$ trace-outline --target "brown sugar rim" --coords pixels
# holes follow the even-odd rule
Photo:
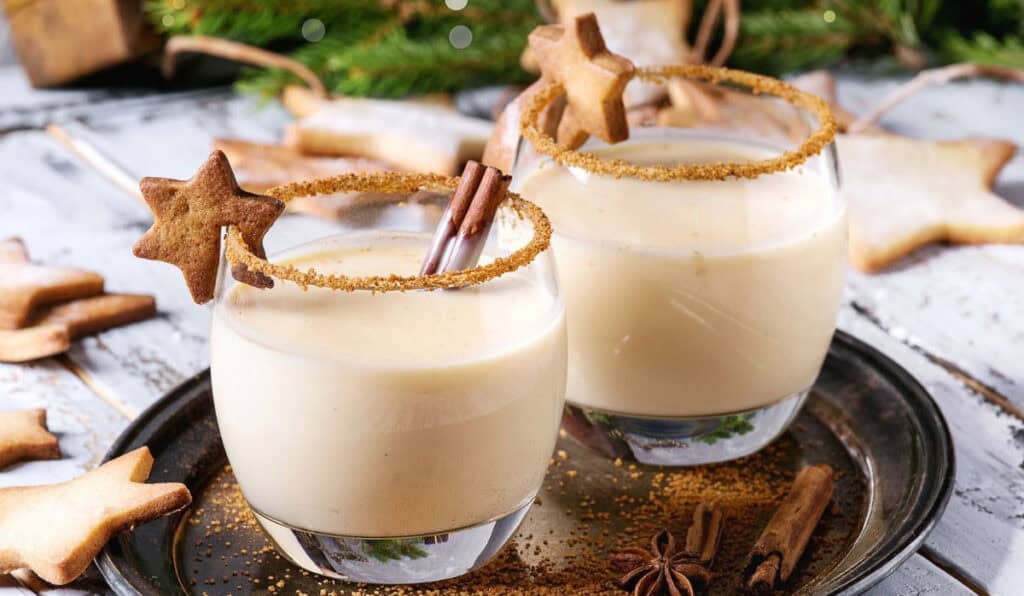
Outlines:
[[[572,150],[562,146],[538,127],[539,118],[544,109],[565,91],[561,84],[551,83],[531,98],[524,111],[521,126],[522,135],[532,143],[537,151],[550,157],[564,167],[579,167],[592,173],[610,175],[616,178],[628,177],[654,181],[703,180],[723,180],[730,177],[743,178],[755,178],[761,175],[784,171],[799,165],[820,152],[833,140],[836,133],[835,118],[824,100],[777,79],[743,71],[705,65],[677,65],[637,69],[635,76],[643,81],[661,83],[670,78],[679,77],[716,83],[727,81],[749,88],[752,93],[773,95],[814,114],[818,121],[818,128],[805,139],[800,146],[773,158],[743,163],[692,164],[641,166],[618,159],[604,159],[592,153]]]
[[[452,289],[483,283],[528,265],[539,254],[549,247],[552,230],[548,218],[538,206],[509,191],[503,204],[533,223],[533,236],[529,242],[506,257],[500,257],[489,263],[464,270],[427,275],[405,276],[394,275],[353,277],[342,275],[324,275],[314,269],[300,270],[293,266],[272,263],[254,254],[243,241],[240,230],[235,226],[228,227],[225,256],[231,265],[243,264],[249,269],[282,280],[290,281],[305,289],[311,286],[344,291],[369,290],[375,292]],[[286,202],[295,198],[347,192],[403,193],[402,197],[393,199],[396,203],[404,200],[404,195],[426,188],[455,190],[460,178],[433,174],[380,172],[376,173],[347,174],[314,180],[291,183],[271,188],[266,194]]]

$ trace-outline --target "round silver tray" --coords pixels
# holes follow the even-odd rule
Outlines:
[[[786,591],[811,594],[851,594],[861,592],[889,574],[918,548],[943,511],[953,487],[954,465],[951,440],[940,410],[924,389],[903,369],[874,349],[841,332],[836,335],[822,373],[806,406],[790,430],[768,450],[742,465],[771,465],[790,475],[808,463],[829,462],[837,471],[836,508],[825,517]],[[150,481],[185,481],[196,499],[191,510],[153,522],[112,540],[97,560],[101,573],[118,594],[245,593],[267,584],[252,584],[252,578],[285,582],[278,592],[349,593],[360,587],[305,574],[272,553],[254,554],[267,543],[254,524],[230,524],[231,516],[239,517],[239,500],[227,498],[234,486],[216,427],[207,371],[194,377],[157,402],[126,429],[106,457],[111,458],[146,444],[156,459]],[[574,550],[568,534],[579,531],[580,518],[605,510],[611,513],[604,525],[609,537],[630,535],[629,520],[617,518],[623,496],[647,497],[654,475],[674,472],[640,464],[632,471],[627,463],[618,465],[562,435],[557,448],[565,453],[553,460],[540,505],[531,508],[503,565],[514,564],[526,567],[542,558],[557,562]],[[735,571],[742,562],[719,557],[711,593],[733,593],[736,584]],[[228,522],[214,532],[194,513],[201,508],[207,520],[219,508]],[[529,572],[509,587],[531,592]],[[676,531],[685,530],[686,519],[664,520]],[[749,528],[733,541],[753,540],[758,528]],[[612,594],[616,591],[607,578],[597,578]],[[726,533],[738,523],[727,520]]]

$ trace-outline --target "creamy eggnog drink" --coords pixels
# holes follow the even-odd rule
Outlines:
[[[790,170],[747,180],[660,182],[606,176],[548,164],[520,179],[520,193],[542,206],[551,218],[557,234],[553,241],[568,312],[570,345],[569,401],[602,411],[647,416],[691,417],[741,412],[764,406],[806,390],[815,379],[834,330],[845,274],[846,213],[821,177],[808,170]],[[696,134],[658,140],[639,133],[637,140],[596,150],[599,156],[647,165],[754,161],[770,157],[770,149]]]
[[[211,338],[213,390],[220,429],[231,464],[248,501],[258,513],[287,525],[326,534],[367,537],[415,536],[471,526],[502,517],[531,502],[540,484],[556,438],[566,376],[565,333],[561,302],[526,277],[509,274],[485,284],[452,291],[390,293],[344,292],[282,284],[268,291],[238,284],[216,305]],[[287,253],[282,261],[297,267],[313,267],[326,274],[344,271],[346,275],[416,274],[430,238],[416,234],[370,233],[315,242]]]

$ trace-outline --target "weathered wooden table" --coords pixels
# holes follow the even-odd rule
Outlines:
[[[192,305],[177,269],[135,259],[129,248],[152,222],[148,211],[131,191],[139,176],[154,175],[183,178],[190,176],[208,153],[212,136],[227,136],[269,141],[278,139],[288,116],[275,106],[260,107],[226,89],[159,95],[142,92],[30,91],[16,67],[0,67],[0,234],[23,236],[35,260],[102,271],[110,290],[156,294],[160,317],[81,341],[66,355],[26,365],[0,365],[0,409],[46,407],[65,456],[61,461],[26,463],[0,473],[0,486],[45,483],[69,479],[96,465],[113,439],[129,421],[176,384],[207,366],[208,309]],[[943,518],[920,551],[872,592],[878,594],[1024,594],[1024,245],[926,248],[882,276],[852,274],[839,326],[887,353],[917,377],[935,395],[953,430],[958,468],[955,493]],[[891,114],[884,122],[899,132],[924,137],[1000,136],[1024,145],[1024,87],[977,81],[927,91]],[[301,216],[286,216],[267,238],[269,252],[332,229],[329,223]],[[113,157],[131,176],[125,178],[87,163],[45,129],[53,124]],[[864,109],[898,82],[842,76],[839,91],[844,104],[855,111]],[[1019,156],[1006,169],[998,184],[999,192],[1024,206],[1024,156]],[[107,590],[93,571],[66,594]],[[29,593],[39,589],[0,575],[0,592]]]

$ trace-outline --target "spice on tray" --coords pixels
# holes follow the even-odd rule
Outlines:
[[[624,547],[646,547],[661,529],[671,531],[678,540],[676,549],[689,553],[708,552],[717,523],[699,503],[715,503],[712,509],[728,519],[729,530],[720,534],[713,559],[714,580],[703,593],[719,596],[735,593],[750,548],[792,485],[794,461],[801,459],[799,443],[787,436],[755,455],[724,464],[667,470],[601,458],[570,440],[562,439],[556,452],[548,469],[542,506],[535,507],[509,545],[491,563],[467,576],[432,584],[384,586],[350,584],[298,570],[279,556],[259,528],[228,467],[198,495],[179,538],[181,573],[189,592],[198,595],[212,588],[235,593],[263,590],[283,580],[287,585],[274,593],[379,596],[434,596],[440,594],[492,596],[527,596],[557,595],[606,596],[621,592],[614,582],[626,571],[614,566],[608,555]],[[859,526],[858,510],[864,505],[863,485],[840,481],[841,472],[851,473],[851,461],[831,460],[836,469],[836,498],[842,505],[843,514],[825,514],[813,537],[814,549],[789,578],[786,588],[798,588],[837,561]],[[694,524],[703,528],[700,541],[689,539]],[[800,443],[806,444],[810,437],[799,434]],[[642,471],[644,476],[634,479],[630,475]],[[580,472],[570,480],[569,470]],[[705,548],[691,547],[699,541]]]
[[[721,512],[714,503],[700,503],[695,510],[693,516],[693,521],[687,533],[685,552],[695,560],[710,570],[717,552],[722,533],[724,520]]]
[[[692,596],[703,589],[710,581],[711,575],[708,569],[689,558],[684,550],[677,550],[676,540],[668,530],[662,530],[652,538],[649,550],[634,548],[626,549],[610,554],[613,565],[629,570],[617,582],[620,588],[631,591],[634,596],[653,596],[667,592],[674,595],[684,595]]]
[[[634,548],[625,549],[612,553],[609,557],[613,565],[628,571],[616,582],[621,588],[632,591],[635,596],[651,596],[665,592],[674,595],[693,595],[704,591],[712,578],[711,569],[722,531],[722,513],[712,504],[701,503],[694,512],[692,524],[688,532],[685,547],[678,551],[674,536],[667,530],[661,530],[652,538],[649,550]]]
[[[770,592],[780,583],[788,580],[805,549],[814,530],[831,500],[833,489],[833,472],[831,466],[821,464],[804,468],[797,476],[788,494],[776,511],[752,548],[743,575],[743,584],[745,588],[756,593]]]

